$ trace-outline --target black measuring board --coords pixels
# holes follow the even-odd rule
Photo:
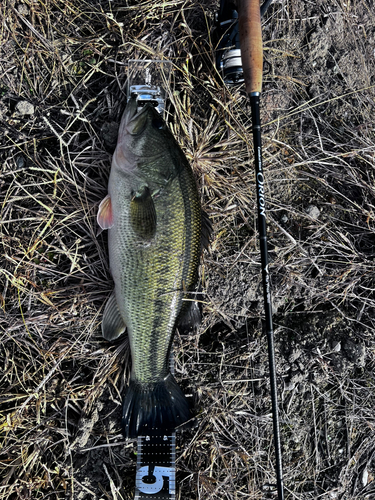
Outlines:
[[[137,468],[136,477],[135,500],[147,499],[154,500],[164,499],[175,500],[175,432],[167,435],[162,434],[143,436],[139,436],[137,442]]]

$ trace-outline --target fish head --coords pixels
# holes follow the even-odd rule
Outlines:
[[[132,97],[126,107],[120,125],[116,150],[114,154],[114,164],[125,173],[132,173],[138,177],[142,177],[157,186],[165,185],[167,181],[177,174],[176,169],[178,162],[168,161],[179,149],[175,140],[159,113],[151,103],[145,104],[138,112],[136,99]]]

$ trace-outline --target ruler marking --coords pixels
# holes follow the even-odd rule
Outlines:
[[[138,453],[137,460],[136,487],[135,500],[147,499],[154,500],[160,499],[175,500],[175,432],[170,435],[161,434],[163,435],[138,436],[137,449]]]
[[[137,466],[135,495],[134,500],[175,500],[176,487],[175,470],[175,460],[176,456],[175,447],[176,443],[174,431],[169,436],[163,433],[157,434],[156,428],[151,436],[139,436],[137,440]],[[172,374],[174,374],[174,359],[173,352],[171,352],[170,363],[170,369]],[[147,477],[149,482],[145,481]]]

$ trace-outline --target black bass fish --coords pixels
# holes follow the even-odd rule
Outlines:
[[[108,240],[110,268],[115,284],[115,290],[106,305],[102,322],[102,334],[108,340],[116,339],[127,328],[131,348],[132,366],[129,386],[125,394],[123,405],[122,425],[126,438],[145,434],[155,428],[170,431],[191,418],[189,404],[170,371],[169,364],[171,345],[176,328],[194,309],[194,303],[189,292],[194,292],[198,277],[198,269],[203,242],[207,242],[209,224],[204,218],[203,225],[207,235],[202,239],[202,215],[198,191],[191,167],[165,123],[152,105],[147,104],[137,113],[137,101],[132,97],[126,107],[120,125],[117,145],[112,161],[108,187],[108,194],[99,206],[98,221],[101,228],[109,230]]]

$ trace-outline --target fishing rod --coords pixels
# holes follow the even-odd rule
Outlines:
[[[246,91],[249,97],[252,116],[252,127],[254,147],[254,156],[256,180],[258,223],[262,272],[265,318],[265,322],[268,345],[273,424],[275,448],[278,500],[284,500],[284,498],[281,446],[280,439],[277,391],[272,310],[267,239],[265,196],[265,178],[262,163],[261,125],[260,118],[260,98],[262,87],[263,65],[263,56],[261,22],[260,5],[259,0],[238,0],[238,19],[242,66]]]

